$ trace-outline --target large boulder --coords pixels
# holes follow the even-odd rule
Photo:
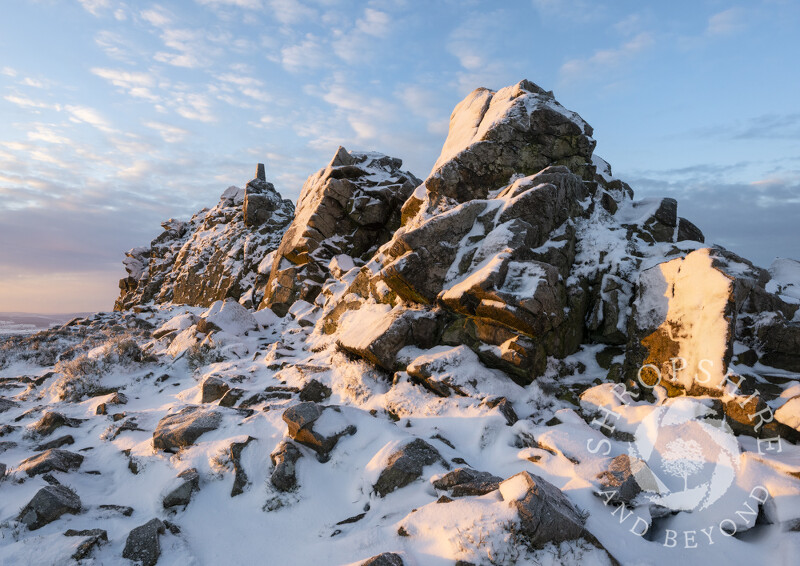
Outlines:
[[[548,543],[557,543],[577,539],[587,535],[583,525],[585,520],[562,491],[542,478],[527,472],[522,472],[500,483],[499,490],[504,500],[509,502],[518,512],[520,523],[520,533],[531,547],[538,548]]]
[[[65,486],[57,485],[50,485],[41,488],[19,513],[17,520],[24,524],[31,530],[36,530],[56,520],[64,514],[75,514],[80,512],[82,506],[81,501],[77,494]]]
[[[525,80],[496,92],[483,88],[476,89],[457,105],[451,117],[448,136],[432,173],[425,182],[426,190],[437,198],[448,198],[461,202],[486,197],[489,191],[501,186],[514,174],[531,175],[550,165],[564,165],[587,178],[593,178],[594,172],[591,156],[595,145],[592,128],[577,115],[560,105],[553,96],[530,81]]]
[[[257,305],[268,275],[259,271],[259,265],[268,254],[277,248],[284,231],[293,217],[294,207],[290,201],[281,199],[274,186],[263,178],[263,166],[259,166],[255,179],[247,183],[245,189],[230,187],[225,190],[216,206],[201,210],[187,222],[170,219],[162,224],[165,231],[152,241],[150,246],[134,248],[127,253],[123,263],[129,275],[120,281],[120,295],[115,304],[115,310],[129,309],[136,305],[171,302],[207,307],[216,301],[228,298]]]
[[[400,207],[420,181],[411,173],[401,170],[402,161],[382,154],[348,152],[340,146],[329,165],[308,178],[301,191],[294,220],[287,230],[273,259],[267,289],[259,308],[269,307],[279,315],[284,316],[295,301],[302,300],[313,303],[330,274],[328,266],[333,258],[342,254],[357,258],[367,259],[383,243],[389,239],[400,223]]]
[[[167,452],[177,452],[180,448],[192,445],[202,434],[214,430],[220,425],[222,418],[221,414],[217,411],[209,408],[197,406],[186,406],[176,413],[162,417],[153,433],[153,444],[155,449]]]

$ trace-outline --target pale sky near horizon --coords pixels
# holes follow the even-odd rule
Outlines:
[[[700,225],[710,242],[719,243],[767,268],[775,256],[800,258],[800,72],[800,2],[790,0],[641,2],[574,0],[460,1],[368,0],[194,0],[151,2],[112,0],[3,0],[0,16],[0,311],[53,312],[111,310],[126,249],[147,244],[160,233],[160,222],[170,217],[185,218],[204,206],[213,206],[227,185],[242,185],[253,176],[256,162],[266,162],[267,176],[286,198],[296,199],[305,178],[326,164],[339,144],[351,149],[380,151],[403,159],[406,167],[423,179],[440,153],[452,107],[475,87],[501,88],[525,77],[554,92],[558,100],[594,126],[597,151],[640,196],[672,196],[679,200],[679,213]]]

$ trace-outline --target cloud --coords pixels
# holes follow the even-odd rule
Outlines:
[[[311,70],[320,68],[326,65],[330,58],[329,52],[323,46],[317,38],[312,34],[307,34],[303,40],[298,44],[287,46],[281,49],[281,56],[280,60],[283,67],[290,72],[298,72],[306,70]]]
[[[110,125],[108,121],[95,109],[89,107],[76,105],[68,105],[64,108],[70,115],[70,120],[76,123],[85,123],[105,133],[113,133],[116,131]]]
[[[16,95],[6,95],[4,99],[18,106],[28,108],[60,110],[60,105],[56,104],[51,104],[31,99],[27,97]]]
[[[167,143],[177,143],[183,141],[189,133],[187,130],[171,125],[158,122],[145,122],[143,125],[158,132]]]
[[[560,82],[571,83],[594,79],[611,71],[620,69],[633,60],[639,55],[654,45],[655,40],[652,34],[648,32],[641,32],[618,48],[598,50],[590,57],[583,59],[578,58],[570,60],[563,64],[559,71]]]
[[[751,183],[727,183],[714,180],[712,175],[687,176],[678,180],[672,180],[666,171],[656,177],[640,177],[624,174],[623,176],[634,188],[637,198],[648,196],[671,196],[679,201],[679,215],[687,218],[699,226],[705,235],[707,243],[717,243],[749,259],[762,267],[768,267],[775,257],[790,257],[800,259],[796,242],[800,240],[800,226],[796,220],[800,214],[800,170],[760,179]]]
[[[746,22],[745,12],[740,8],[734,7],[715,14],[709,18],[706,34],[709,36],[722,36],[731,35],[745,28]]]
[[[110,8],[110,0],[78,0],[84,9],[93,15],[97,16],[105,9]]]
[[[141,18],[153,26],[160,28],[164,28],[171,24],[173,20],[173,16],[166,10],[159,6],[157,6],[151,9],[142,11],[140,14]]]
[[[302,3],[296,0],[270,0],[269,4],[277,21],[287,26],[317,19],[318,15],[316,11]]]
[[[16,70],[11,67],[6,66],[1,69],[0,70],[0,74],[11,77],[16,77],[18,73],[17,72]]]
[[[355,28],[365,34],[380,37],[384,36],[390,32],[391,17],[388,14],[371,8],[367,8],[364,13],[363,17],[357,20]]]
[[[153,102],[158,102],[160,98],[152,93],[150,89],[156,84],[155,77],[148,73],[127,71],[114,69],[102,68],[92,68],[91,73],[108,81],[112,84],[127,92],[131,96],[144,99]]]
[[[96,45],[109,57],[121,61],[132,61],[134,53],[137,49],[131,42],[120,35],[110,31],[104,30],[97,33],[94,39]]]
[[[31,124],[27,127],[31,128],[27,133],[27,139],[31,141],[40,141],[52,144],[66,144],[70,142],[70,140],[54,131],[51,126],[42,124]]]
[[[694,138],[698,137],[746,140],[772,140],[781,139],[796,140],[800,139],[800,113],[769,113],[742,120],[687,131],[682,136]]]
[[[185,118],[191,120],[209,123],[213,122],[217,119],[211,111],[211,102],[205,95],[196,93],[175,93],[175,98],[174,103],[176,106],[176,112]]]
[[[262,0],[196,0],[202,5],[206,5],[214,7],[227,6],[233,6],[251,10],[257,10],[262,9],[264,5]]]
[[[583,0],[532,0],[533,6],[544,19],[556,19],[584,23],[598,20],[604,15],[605,9],[600,3]]]

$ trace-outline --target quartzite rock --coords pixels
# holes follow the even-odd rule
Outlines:
[[[409,484],[421,476],[424,467],[438,462],[445,466],[444,461],[438,451],[424,440],[417,438],[407,444],[390,455],[385,467],[381,472],[377,481],[373,488],[382,498],[392,492]]]

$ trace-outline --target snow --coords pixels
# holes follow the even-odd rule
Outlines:
[[[258,325],[256,320],[249,310],[245,308],[235,301],[227,299],[223,301],[217,301],[206,311],[200,316],[224,331],[236,335],[243,334],[248,331],[257,329]]]

